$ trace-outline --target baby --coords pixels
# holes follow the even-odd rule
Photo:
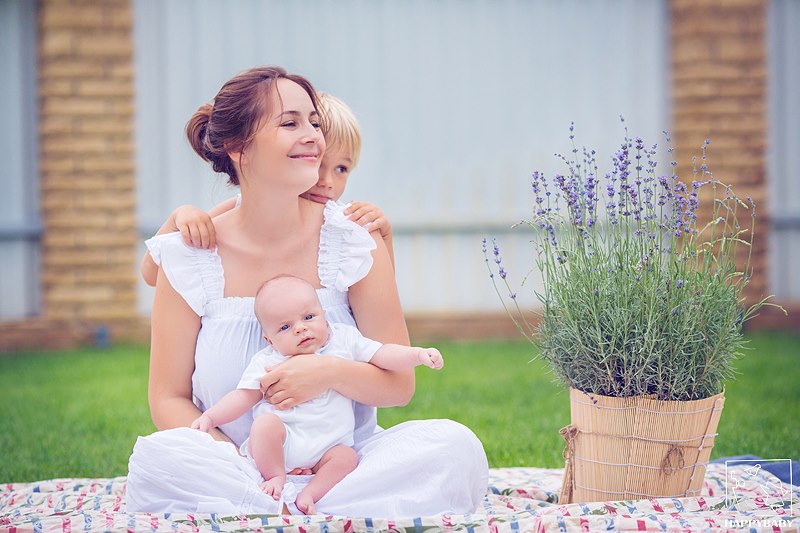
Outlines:
[[[253,356],[236,389],[225,396],[193,422],[191,427],[206,432],[220,425],[231,422],[253,407],[254,420],[249,437],[241,446],[242,453],[253,459],[265,481],[261,485],[262,490],[277,500],[286,482],[286,473],[298,468],[311,470],[315,476],[296,498],[295,504],[301,512],[312,515],[315,511],[315,503],[357,466],[358,458],[353,446],[354,417],[353,401],[330,389],[318,397],[287,410],[278,410],[263,399],[259,384],[265,368],[281,363],[290,357],[333,356],[367,362],[388,370],[398,370],[423,365],[439,370],[443,367],[442,355],[434,348],[423,348],[381,343],[363,337],[354,326],[327,322],[315,289],[307,282],[294,276],[282,275],[263,283],[256,296],[254,307],[265,338],[270,345]]]

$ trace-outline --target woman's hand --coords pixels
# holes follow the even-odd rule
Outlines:
[[[297,355],[280,364],[270,368],[265,368],[266,373],[261,382],[261,390],[264,394],[265,399],[277,409],[282,410],[288,409],[317,397],[332,387],[333,366],[338,362],[336,357],[324,357],[313,355]]]

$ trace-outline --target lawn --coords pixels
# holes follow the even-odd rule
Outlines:
[[[146,398],[148,356],[146,346],[119,346],[108,349],[85,349],[60,353],[0,355],[0,419],[4,425],[0,437],[0,482],[18,482],[67,477],[110,477],[126,474],[128,457],[137,435],[152,432]],[[445,369],[438,373],[425,368],[417,369],[417,392],[409,407],[380,410],[379,420],[384,427],[415,418],[451,418],[471,427],[483,441],[491,466],[562,466],[561,452],[563,444],[557,430],[569,422],[568,393],[553,383],[541,361],[529,362],[533,354],[530,344],[519,342],[438,343],[446,359]],[[713,457],[750,453],[767,458],[800,458],[800,386],[800,335],[770,333],[751,336],[750,350],[737,365],[739,377],[727,386],[726,404]]]

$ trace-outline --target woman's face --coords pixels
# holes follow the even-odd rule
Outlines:
[[[269,180],[271,184],[289,189],[295,196],[305,191],[318,181],[319,169],[325,149],[325,142],[320,127],[320,118],[309,96],[301,86],[290,80],[280,78],[273,86],[269,95],[270,114],[242,156],[242,181]]]
[[[319,169],[319,178],[316,184],[307,191],[299,196],[315,202],[323,204],[330,200],[338,200],[343,194],[352,165],[352,159],[347,151],[340,147],[334,146],[326,151]]]

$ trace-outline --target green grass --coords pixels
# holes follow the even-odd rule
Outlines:
[[[120,346],[105,350],[87,349],[59,353],[0,355],[0,423],[0,482],[18,482],[67,477],[110,477],[126,474],[128,457],[137,435],[152,432],[146,397],[148,355],[145,347]],[[527,342],[514,342],[437,343],[447,359],[444,371],[436,373],[427,369],[417,369],[417,394],[408,407],[380,410],[379,420],[384,427],[415,418],[452,418],[472,428],[483,442],[491,465],[561,467],[563,442],[557,431],[569,421],[568,394],[553,383],[542,361],[528,362],[534,353]],[[736,365],[740,375],[727,386],[726,401],[713,457],[750,453],[767,458],[800,458],[800,386],[800,335],[772,334],[751,335],[750,350]]]
[[[155,430],[150,420],[146,394],[148,365],[148,351],[142,347],[116,347],[106,350],[91,349],[38,355],[0,355],[0,419],[2,426],[0,433],[0,481],[33,481],[43,479],[69,477],[111,477],[125,474],[129,455],[138,434],[147,434]]]
[[[410,419],[427,418],[447,418],[461,422],[472,429],[483,443],[492,466],[563,466],[562,453],[563,443],[558,430],[569,422],[569,401],[568,392],[554,384],[542,361],[529,362],[533,355],[532,347],[526,342],[472,342],[468,343],[435,343],[445,356],[445,368],[437,373],[425,368],[416,369],[417,385],[415,397],[407,407],[379,410],[379,423],[385,427]]]

